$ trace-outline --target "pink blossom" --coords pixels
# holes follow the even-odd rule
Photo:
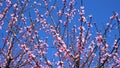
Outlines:
[[[33,53],[32,51],[28,51],[29,58],[31,58],[31,59],[36,57]]]
[[[55,9],[57,7],[55,6],[51,6],[51,9]]]
[[[112,55],[108,53],[106,53],[103,55],[111,57]]]
[[[92,18],[92,15],[89,15],[90,18]]]
[[[64,25],[67,25],[69,23],[66,21],[65,20]]]
[[[4,21],[0,21],[0,25],[3,25],[4,23]]]
[[[114,42],[114,46],[117,42],[117,41],[116,39]]]
[[[74,4],[74,0],[73,0],[68,4],[71,5],[73,6]]]
[[[85,30],[84,26],[81,26],[77,29],[81,30]]]
[[[20,27],[19,33],[22,33],[23,31],[22,27],[21,29]]]
[[[92,27],[91,23],[88,23],[88,26],[89,28]]]
[[[90,45],[91,46],[87,47],[91,49],[91,53],[94,49],[94,47]]]
[[[62,61],[59,61],[58,60],[57,65],[61,65],[65,62]]]
[[[35,2],[34,0],[34,4],[37,4],[36,0]]]
[[[25,44],[21,45],[20,46],[23,50],[27,51],[28,49]]]
[[[80,6],[80,10],[81,8],[83,11],[84,7],[85,6]]]
[[[85,16],[82,15],[80,19],[78,20],[81,22],[86,22],[87,21],[85,17]]]
[[[25,39],[27,38],[27,35],[25,34],[21,37]]]
[[[35,58],[35,56],[36,55],[33,54],[29,55],[29,58]]]
[[[120,65],[120,57],[116,62]]]
[[[110,19],[112,20],[116,18],[115,16],[111,16]]]
[[[4,15],[0,13],[0,18],[3,18]]]
[[[17,3],[16,3],[12,6],[15,8],[17,8]]]
[[[2,26],[0,26],[0,30],[2,30]]]
[[[62,23],[62,20],[59,20],[60,23]]]
[[[59,17],[60,15],[61,17],[62,12],[60,9],[57,13]]]
[[[44,46],[47,47],[48,47],[48,44],[44,42]]]
[[[100,35],[97,36],[99,37],[96,37],[98,44],[99,46],[102,42],[102,36]]]
[[[103,58],[99,61],[102,63],[104,63],[105,58]]]
[[[94,53],[92,53],[92,56],[95,57],[97,55]]]
[[[58,56],[61,54],[58,52],[57,52],[53,55]]]
[[[67,0],[61,0],[64,2],[62,3],[69,1]]]
[[[120,24],[120,19],[118,19],[118,20]]]
[[[3,5],[0,1],[0,6],[4,6]]]
[[[37,3],[36,5],[41,6],[42,4],[41,3]]]
[[[13,17],[16,15],[14,14],[9,15],[12,17]]]
[[[48,17],[49,13],[47,10],[45,14],[46,15],[47,15]]]
[[[6,0],[6,3],[7,1],[10,5],[12,3],[11,0]]]
[[[45,6],[49,6],[48,5],[47,1],[44,1]]]
[[[83,11],[82,9],[80,12],[80,15],[84,15],[85,13],[84,9]]]
[[[50,65],[52,65],[52,63],[48,60],[47,59],[47,64]]]

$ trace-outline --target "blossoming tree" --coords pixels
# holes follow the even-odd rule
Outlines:
[[[113,12],[113,16],[110,17],[110,22],[109,20],[104,29],[100,30],[99,27],[96,22],[93,21],[93,19],[92,15],[86,15],[85,13],[83,0],[78,1],[76,0],[24,0],[0,0],[0,53],[0,67],[5,68],[109,68],[107,67],[115,68],[119,68],[120,66],[120,20],[117,12]],[[79,2],[80,6],[75,5]],[[108,35],[111,35],[115,37],[112,37],[112,38]],[[113,42],[109,42],[110,39]]]

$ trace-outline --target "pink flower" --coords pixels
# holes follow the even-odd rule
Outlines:
[[[37,3],[36,5],[41,6],[41,3]]]
[[[45,15],[47,15],[48,17],[49,14],[48,10],[47,12],[46,10]]]
[[[73,6],[75,2],[76,1],[73,0],[68,4],[71,5]]]
[[[104,63],[105,58],[103,58],[99,61],[102,63]]]
[[[60,23],[62,23],[62,20],[59,20]]]
[[[30,59],[35,58],[35,56],[32,51],[28,51],[28,54],[29,58],[32,58]]]
[[[91,53],[94,49],[94,47],[90,45],[89,48],[91,49]]]
[[[52,63],[48,60],[47,59],[47,64],[50,65],[52,65]]]
[[[115,16],[111,16],[110,19],[112,20],[116,18]]]
[[[48,5],[47,1],[44,1],[45,6],[49,6]]]
[[[61,54],[58,52],[57,52],[53,55],[58,56]]]
[[[19,33],[22,33],[23,31],[22,27],[21,29],[20,27]]]
[[[92,26],[89,22],[88,25],[89,28],[92,27]]]
[[[120,64],[120,57],[116,62],[119,64]]]
[[[2,26],[0,26],[0,30],[2,30]]]
[[[99,34],[97,38],[96,36],[96,39],[98,43],[99,46],[102,42],[102,36],[100,35]]]
[[[2,6],[3,5],[0,1],[0,6]]]
[[[84,15],[85,14],[84,10],[81,10],[80,13],[80,15]]]
[[[25,51],[29,50],[28,49],[25,44],[19,46]]]
[[[0,13],[0,18],[3,18],[4,15]]]
[[[92,15],[89,15],[90,18],[92,18]]]
[[[55,9],[57,7],[55,6],[51,6],[51,9]]]
[[[81,8],[83,11],[84,7],[85,6],[80,6],[80,10]]]
[[[62,3],[69,1],[67,0],[61,0],[64,2]]]
[[[3,25],[4,23],[4,21],[0,21],[0,25]]]
[[[34,4],[37,4],[36,0],[35,2],[34,0]]]
[[[81,22],[86,22],[87,21],[85,17],[85,16],[82,15],[80,19],[78,20]]]
[[[17,8],[17,3],[16,3],[12,6],[15,8]]]
[[[77,29],[81,30],[85,30],[85,27],[83,26],[81,26]]]
[[[118,19],[118,20],[120,24],[120,19]]]
[[[62,12],[60,9],[57,13],[59,17],[60,15],[61,17]]]
[[[43,44],[45,45],[43,46],[48,47],[48,44],[46,43]]]
[[[63,65],[64,62],[63,61],[59,61],[58,60],[57,65]]]
[[[65,20],[64,25],[67,25],[69,23],[66,21]]]
[[[6,3],[7,1],[10,5],[12,3],[11,0],[6,0]]]

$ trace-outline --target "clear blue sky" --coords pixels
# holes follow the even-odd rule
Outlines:
[[[98,23],[108,21],[110,16],[114,13],[112,12],[115,11],[119,13],[120,15],[120,0],[84,0],[85,7],[87,15],[88,14],[92,14],[94,18],[96,21],[96,22],[100,22]]]

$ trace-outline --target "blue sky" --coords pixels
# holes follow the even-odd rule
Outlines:
[[[85,9],[87,10],[85,10],[87,14],[92,14],[94,19],[95,19],[95,21],[99,23],[103,22],[107,22],[109,19],[109,18],[113,13],[113,11],[115,11],[119,13],[120,15],[120,0],[85,0],[84,5],[85,3]]]

